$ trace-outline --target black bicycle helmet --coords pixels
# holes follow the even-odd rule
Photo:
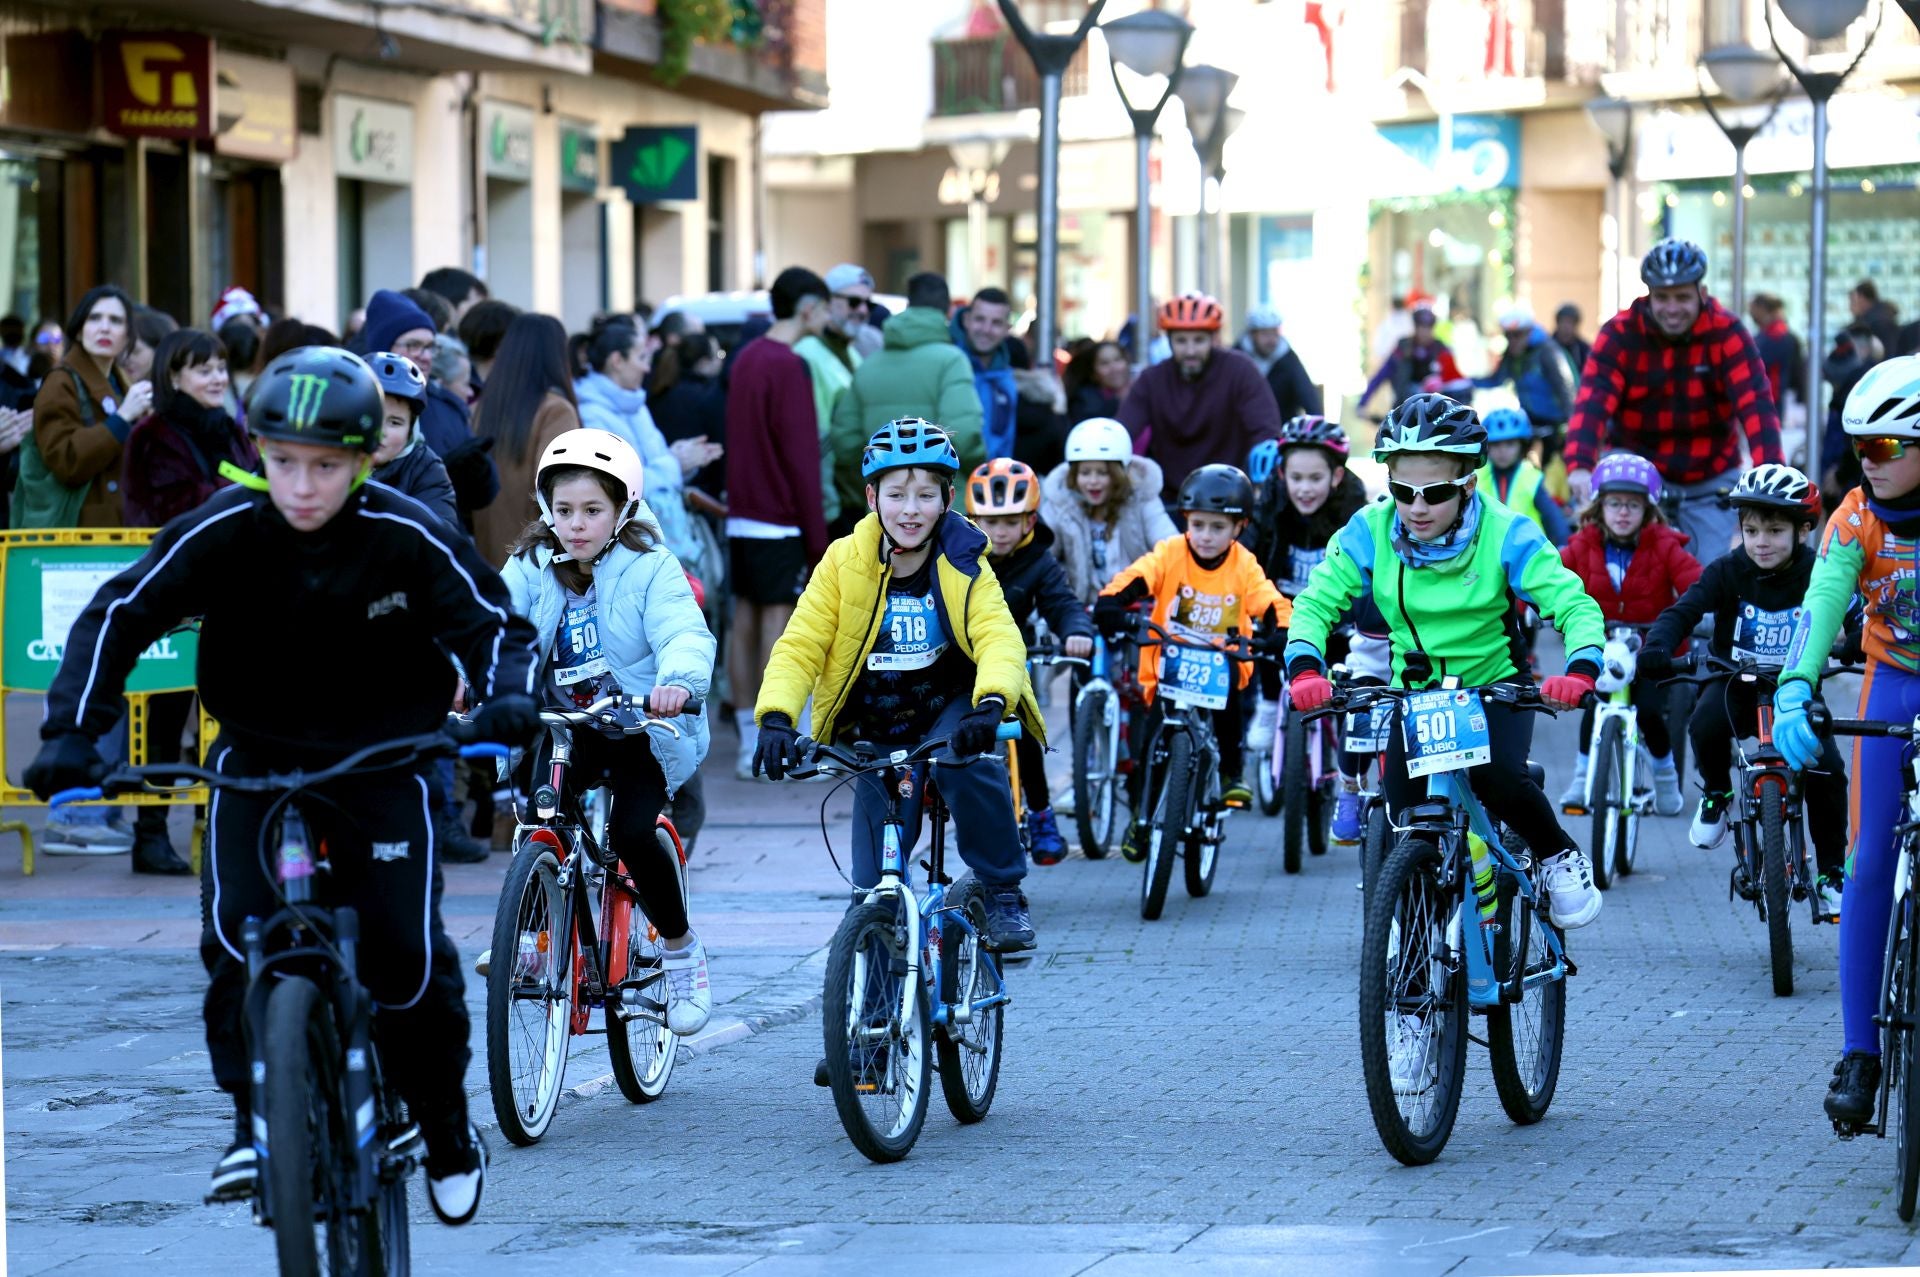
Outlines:
[[[1704,279],[1708,266],[1707,257],[1700,247],[1689,241],[1669,238],[1657,242],[1644,257],[1641,266],[1641,279],[1650,288],[1667,287],[1698,283]]]
[[[1190,473],[1179,489],[1178,506],[1182,513],[1197,512],[1218,513],[1236,518],[1251,517],[1255,502],[1255,487],[1245,472],[1230,464],[1214,463],[1201,466]]]
[[[390,352],[382,352],[368,356],[368,362],[384,395],[390,395],[409,403],[416,419],[424,408],[427,395],[427,380],[410,359]]]
[[[1476,465],[1485,453],[1487,432],[1475,411],[1469,406],[1446,395],[1435,393],[1418,393],[1408,397],[1392,410],[1376,435],[1373,453],[1375,460],[1384,461],[1396,454],[1417,453],[1445,453],[1468,458]]]
[[[261,374],[253,387],[248,408],[248,428],[259,438],[372,452],[378,446],[384,414],[383,394],[378,379],[365,361],[342,348],[313,346],[294,349],[276,358]]]

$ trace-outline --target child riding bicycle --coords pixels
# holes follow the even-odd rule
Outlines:
[[[1522,680],[1526,659],[1512,604],[1518,597],[1562,631],[1569,653],[1566,673],[1545,679],[1540,694],[1555,708],[1575,708],[1594,687],[1605,630],[1600,610],[1532,522],[1476,492],[1476,472],[1485,451],[1485,431],[1473,409],[1442,394],[1413,394],[1392,411],[1378,433],[1373,454],[1387,465],[1392,502],[1371,505],[1338,534],[1297,600],[1287,656],[1293,706],[1309,712],[1331,701],[1334,689],[1324,674],[1329,632],[1354,601],[1371,591],[1391,629],[1394,681],[1402,687],[1425,688],[1455,676],[1464,688]],[[1491,759],[1468,772],[1471,788],[1490,813],[1526,842],[1545,869],[1552,921],[1563,929],[1588,925],[1603,905],[1586,855],[1565,834],[1547,797],[1527,773],[1533,716],[1515,707],[1489,702],[1485,707]],[[1404,736],[1396,729],[1390,736],[1384,779],[1388,802],[1396,816],[1425,797],[1425,787],[1406,775]]]
[[[112,726],[127,677],[142,651],[185,618],[201,616],[198,691],[222,730],[211,757],[217,771],[252,776],[323,768],[368,745],[438,731],[454,698],[457,657],[473,695],[486,701],[474,719],[481,739],[518,745],[536,731],[534,629],[509,611],[507,588],[466,539],[410,498],[366,480],[381,432],[383,395],[369,366],[344,350],[311,347],[293,350],[272,362],[253,387],[247,422],[260,447],[264,468],[166,525],[139,561],[103,586],[70,631],[64,660],[49,692],[42,750],[25,778],[39,796],[95,783],[103,771],[94,742]],[[358,909],[361,925],[359,970],[374,1001],[384,1067],[426,1138],[430,1204],[444,1223],[466,1224],[478,1210],[485,1179],[486,1149],[468,1120],[465,1089],[469,1028],[457,955],[439,917],[440,867],[424,765],[318,786],[304,807],[324,850],[334,902]],[[281,897],[260,855],[259,836],[276,817],[276,799],[223,791],[212,800],[206,839],[212,906],[200,947],[210,978],[204,1006],[214,1081],[235,1100],[235,1137],[214,1171],[212,1196],[232,1200],[253,1195],[257,1176],[242,1009],[248,981],[241,934],[246,918],[272,915]],[[291,687],[295,702],[268,692]]]
[[[1483,421],[1488,437],[1487,461],[1478,471],[1478,491],[1534,521],[1554,546],[1564,546],[1572,534],[1564,512],[1547,487],[1545,474],[1524,455],[1534,436],[1533,423],[1521,409],[1506,407],[1490,410]]]
[[[1011,613],[1022,629],[1023,641],[1031,642],[1033,616],[1040,615],[1069,657],[1086,658],[1093,653],[1093,627],[1085,606],[1076,598],[1061,562],[1051,553],[1055,537],[1039,516],[1040,482],[1032,468],[1019,461],[1002,457],[979,466],[968,479],[966,509],[991,544],[989,559]],[[1052,810],[1042,744],[1024,733],[1015,744],[1027,812],[1027,836],[1034,863],[1048,867],[1065,859],[1067,848]]]
[[[1291,605],[1268,578],[1253,553],[1238,541],[1254,508],[1254,485],[1244,472],[1229,464],[1208,464],[1193,471],[1179,488],[1178,507],[1186,521],[1186,532],[1166,539],[1116,576],[1097,601],[1093,620],[1103,633],[1120,637],[1132,633],[1134,604],[1150,600],[1152,621],[1180,638],[1214,642],[1228,634],[1251,635],[1256,617],[1268,628],[1256,645],[1278,652],[1291,614]],[[1249,680],[1246,665],[1237,662],[1225,709],[1212,711],[1222,776],[1222,801],[1229,807],[1247,807],[1252,795],[1243,779],[1244,714],[1239,693]],[[1163,715],[1157,692],[1163,653],[1157,645],[1143,646],[1138,675],[1150,712],[1133,720],[1137,758]],[[1134,815],[1121,847],[1124,858],[1137,863],[1146,857],[1148,829],[1140,814],[1151,810],[1157,795],[1135,792],[1131,803]],[[1138,789],[1139,769],[1129,775],[1130,785]]]

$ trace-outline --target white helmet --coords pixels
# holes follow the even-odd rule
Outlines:
[[[1912,439],[1920,438],[1920,355],[1907,355],[1887,359],[1869,369],[1855,385],[1847,397],[1841,418],[1845,433],[1851,436],[1886,436]]]
[[[1114,418],[1094,417],[1083,420],[1072,428],[1065,443],[1065,460],[1070,463],[1088,461],[1128,462],[1134,454],[1132,438],[1126,427]]]
[[[1520,303],[1515,303],[1501,312],[1498,319],[1498,325],[1504,331],[1511,331],[1517,329],[1531,329],[1535,324],[1535,317],[1530,307]]]
[[[1270,305],[1259,305],[1249,311],[1246,320],[1247,330],[1276,329],[1282,327],[1282,318],[1278,309]]]
[[[560,434],[547,447],[540,458],[535,475],[535,494],[543,522],[553,528],[554,518],[541,480],[549,469],[569,466],[590,469],[612,478],[624,488],[624,501],[613,531],[602,553],[616,542],[622,530],[637,514],[642,498],[644,468],[641,459],[631,444],[612,432],[593,428],[576,428]],[[572,557],[563,550],[556,558],[564,560]]]

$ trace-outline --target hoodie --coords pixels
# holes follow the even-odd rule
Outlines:
[[[955,311],[949,325],[952,342],[969,360],[982,414],[981,436],[986,460],[1011,456],[1017,432],[1018,391],[1006,342],[998,344],[990,355],[982,356],[974,351],[964,328],[966,310]]]
[[[864,482],[860,472],[860,458],[868,439],[881,426],[900,417],[921,417],[946,427],[960,456],[963,475],[987,459],[981,437],[983,415],[969,358],[952,341],[946,317],[936,308],[910,307],[885,322],[883,349],[864,360],[835,406],[830,438],[835,462],[835,476],[843,510],[865,510]]]

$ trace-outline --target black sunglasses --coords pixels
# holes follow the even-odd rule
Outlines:
[[[1420,485],[1414,485],[1399,481],[1390,480],[1388,486],[1392,497],[1398,502],[1410,505],[1422,499],[1430,506],[1439,506],[1458,497],[1472,480],[1473,476],[1466,477]]]
[[[866,298],[841,294],[834,294],[833,299],[845,302],[850,309],[867,309],[870,301]]]

